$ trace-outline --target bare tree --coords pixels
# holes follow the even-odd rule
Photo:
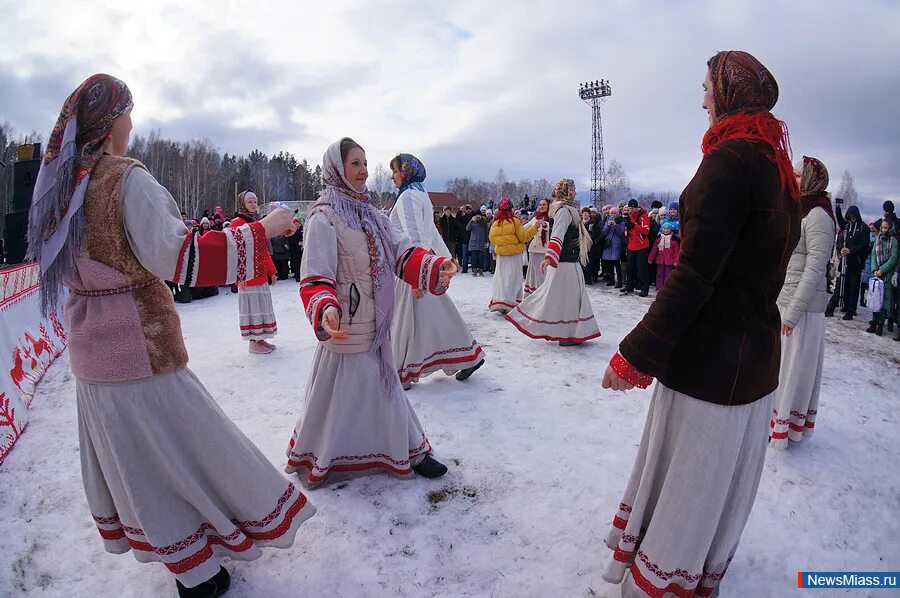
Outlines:
[[[845,208],[858,203],[858,195],[856,189],[855,191],[854,179],[849,170],[845,170],[843,174],[839,188],[836,197],[843,198],[845,202]]]
[[[607,169],[606,178],[606,187],[603,199],[607,203],[615,205],[628,198],[631,193],[629,178],[622,164],[616,160],[611,160]]]
[[[390,171],[385,167],[383,163],[379,162],[375,167],[369,179],[369,188],[371,200],[374,206],[380,209],[386,207],[395,196],[393,184]]]

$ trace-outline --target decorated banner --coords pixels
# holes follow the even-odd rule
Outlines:
[[[27,409],[33,398],[37,384],[49,366],[66,347],[67,334],[60,315],[55,312],[45,319],[40,316],[39,267],[33,263],[0,271],[0,465],[24,429],[28,420]]]

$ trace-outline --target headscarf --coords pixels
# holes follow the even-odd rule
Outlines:
[[[769,158],[777,167],[781,184],[795,200],[800,198],[799,188],[793,173],[789,135],[786,124],[772,115],[770,111],[776,104],[778,97],[778,86],[770,71],[749,53],[741,51],[723,51],[714,55],[708,62],[714,97],[716,121],[703,136],[702,149],[704,156],[713,152],[724,142],[735,139],[743,139],[767,144],[774,154]]]
[[[320,210],[322,206],[330,206],[335,216],[348,228],[363,232],[367,239],[375,303],[376,331],[371,353],[380,359],[382,383],[389,392],[400,383],[394,363],[390,338],[390,331],[394,307],[394,275],[396,260],[392,240],[391,226],[388,218],[371,205],[368,190],[357,192],[346,178],[340,148],[343,141],[349,138],[342,138],[329,146],[323,156],[322,169],[322,181],[325,186],[310,212],[310,216]]]
[[[95,74],[87,79],[66,99],[50,136],[35,185],[29,217],[29,259],[41,262],[41,311],[45,316],[57,305],[63,274],[77,271],[75,259],[82,246],[84,224],[83,203],[92,171],[101,158],[104,146],[109,139],[115,120],[132,109],[133,103],[131,92],[122,80],[105,74]]]
[[[250,213],[245,204],[245,198],[250,193],[256,194],[252,190],[248,189],[241,192],[236,196],[234,213],[236,217],[240,217],[248,223],[256,222],[259,218],[258,207],[256,212]]]
[[[553,197],[570,205],[574,202],[573,198],[569,199],[569,188],[575,184],[572,179],[560,179],[554,186],[552,193]]]
[[[538,206],[536,208],[534,217],[540,226],[542,222],[549,221],[549,211],[550,203],[548,200],[548,210],[545,212],[539,212],[540,202],[538,202]],[[548,232],[546,227],[541,226],[540,232],[541,238],[541,245],[546,246],[548,238]]]
[[[829,175],[827,169],[821,161],[812,157],[803,156],[800,179],[800,186],[802,213],[804,217],[815,207],[822,207],[832,220],[836,222],[830,198],[826,192],[829,181]]]
[[[498,222],[511,221],[515,217],[512,210],[512,204],[511,200],[507,198],[503,198],[499,203],[497,212],[493,222]]]
[[[405,191],[410,188],[424,192],[425,190],[422,184],[426,177],[426,169],[420,160],[411,154],[406,153],[402,153],[397,156],[400,163],[400,170],[403,180],[398,190],[398,197]]]

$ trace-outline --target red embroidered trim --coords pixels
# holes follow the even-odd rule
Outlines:
[[[511,317],[511,314],[508,314],[504,317],[510,322],[521,332],[532,339],[543,340],[547,340],[557,342],[570,342],[581,343],[601,336],[600,332],[584,337],[557,337],[545,335],[536,335],[527,330]]]
[[[409,364],[398,371],[401,381],[404,382],[421,377],[424,371],[432,367],[470,362],[477,363],[478,358],[482,355],[483,351],[481,347],[477,345],[477,341],[473,341],[472,347],[451,349],[434,353],[430,355],[421,363]],[[436,356],[462,351],[471,350],[473,346],[475,349],[474,353],[453,358],[446,358],[429,361]],[[416,371],[411,371],[411,368],[416,368]]]
[[[236,244],[237,256],[237,265],[236,282],[242,282],[246,281],[247,272],[246,270],[247,262],[246,241],[243,234],[238,227],[234,229],[230,229]]]
[[[294,467],[304,467],[309,470],[308,479],[312,482],[319,482],[325,479],[331,471],[358,471],[375,468],[382,468],[399,475],[409,475],[412,471],[410,460],[423,453],[431,452],[431,447],[427,437],[423,436],[423,442],[415,449],[410,450],[408,459],[398,460],[391,458],[388,454],[381,453],[358,456],[340,456],[332,459],[332,464],[327,467],[318,466],[318,457],[313,452],[301,453],[296,453],[292,450],[295,444],[293,437],[290,442],[290,450],[288,465]],[[342,463],[334,464],[334,461],[364,461],[361,463]]]
[[[187,234],[178,255],[178,259],[176,264],[176,268],[173,279],[173,282],[180,283],[180,276],[182,271],[183,263],[191,241],[194,236],[190,233]]]
[[[642,373],[630,364],[621,354],[617,352],[610,361],[610,366],[619,377],[631,384],[642,389],[648,388],[653,381],[653,377]]]
[[[516,305],[515,310],[527,319],[535,323],[552,325],[567,324],[575,324],[581,322],[589,321],[594,319],[594,315],[586,317],[580,317],[575,320],[565,320],[549,321],[537,319],[530,316],[523,311]]]
[[[277,328],[277,324],[276,321],[271,323],[267,323],[251,325],[240,325],[240,330],[250,330],[264,328]]]
[[[677,569],[673,571],[663,571],[648,558],[642,551],[638,551],[637,555],[639,559],[652,575],[666,583],[674,577],[679,577],[691,586],[687,588],[676,581],[671,581],[664,587],[657,586],[641,572],[637,561],[633,562],[630,568],[635,584],[649,596],[653,598],[662,598],[670,594],[674,595],[680,598],[692,598],[696,596],[710,596],[723,578],[731,561],[731,556],[721,572],[711,573],[704,571],[699,574],[692,574],[682,569]]]
[[[492,300],[489,304],[489,308],[491,308],[497,305],[505,306],[511,308],[511,309],[517,307],[518,303],[522,303],[518,299],[516,304],[510,304],[505,302]]]

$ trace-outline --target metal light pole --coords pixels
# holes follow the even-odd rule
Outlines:
[[[608,81],[603,79],[581,83],[579,87],[579,97],[592,108],[592,154],[591,177],[591,204],[599,208],[604,195],[605,179],[601,114],[601,106],[607,97],[611,96],[611,88]]]

